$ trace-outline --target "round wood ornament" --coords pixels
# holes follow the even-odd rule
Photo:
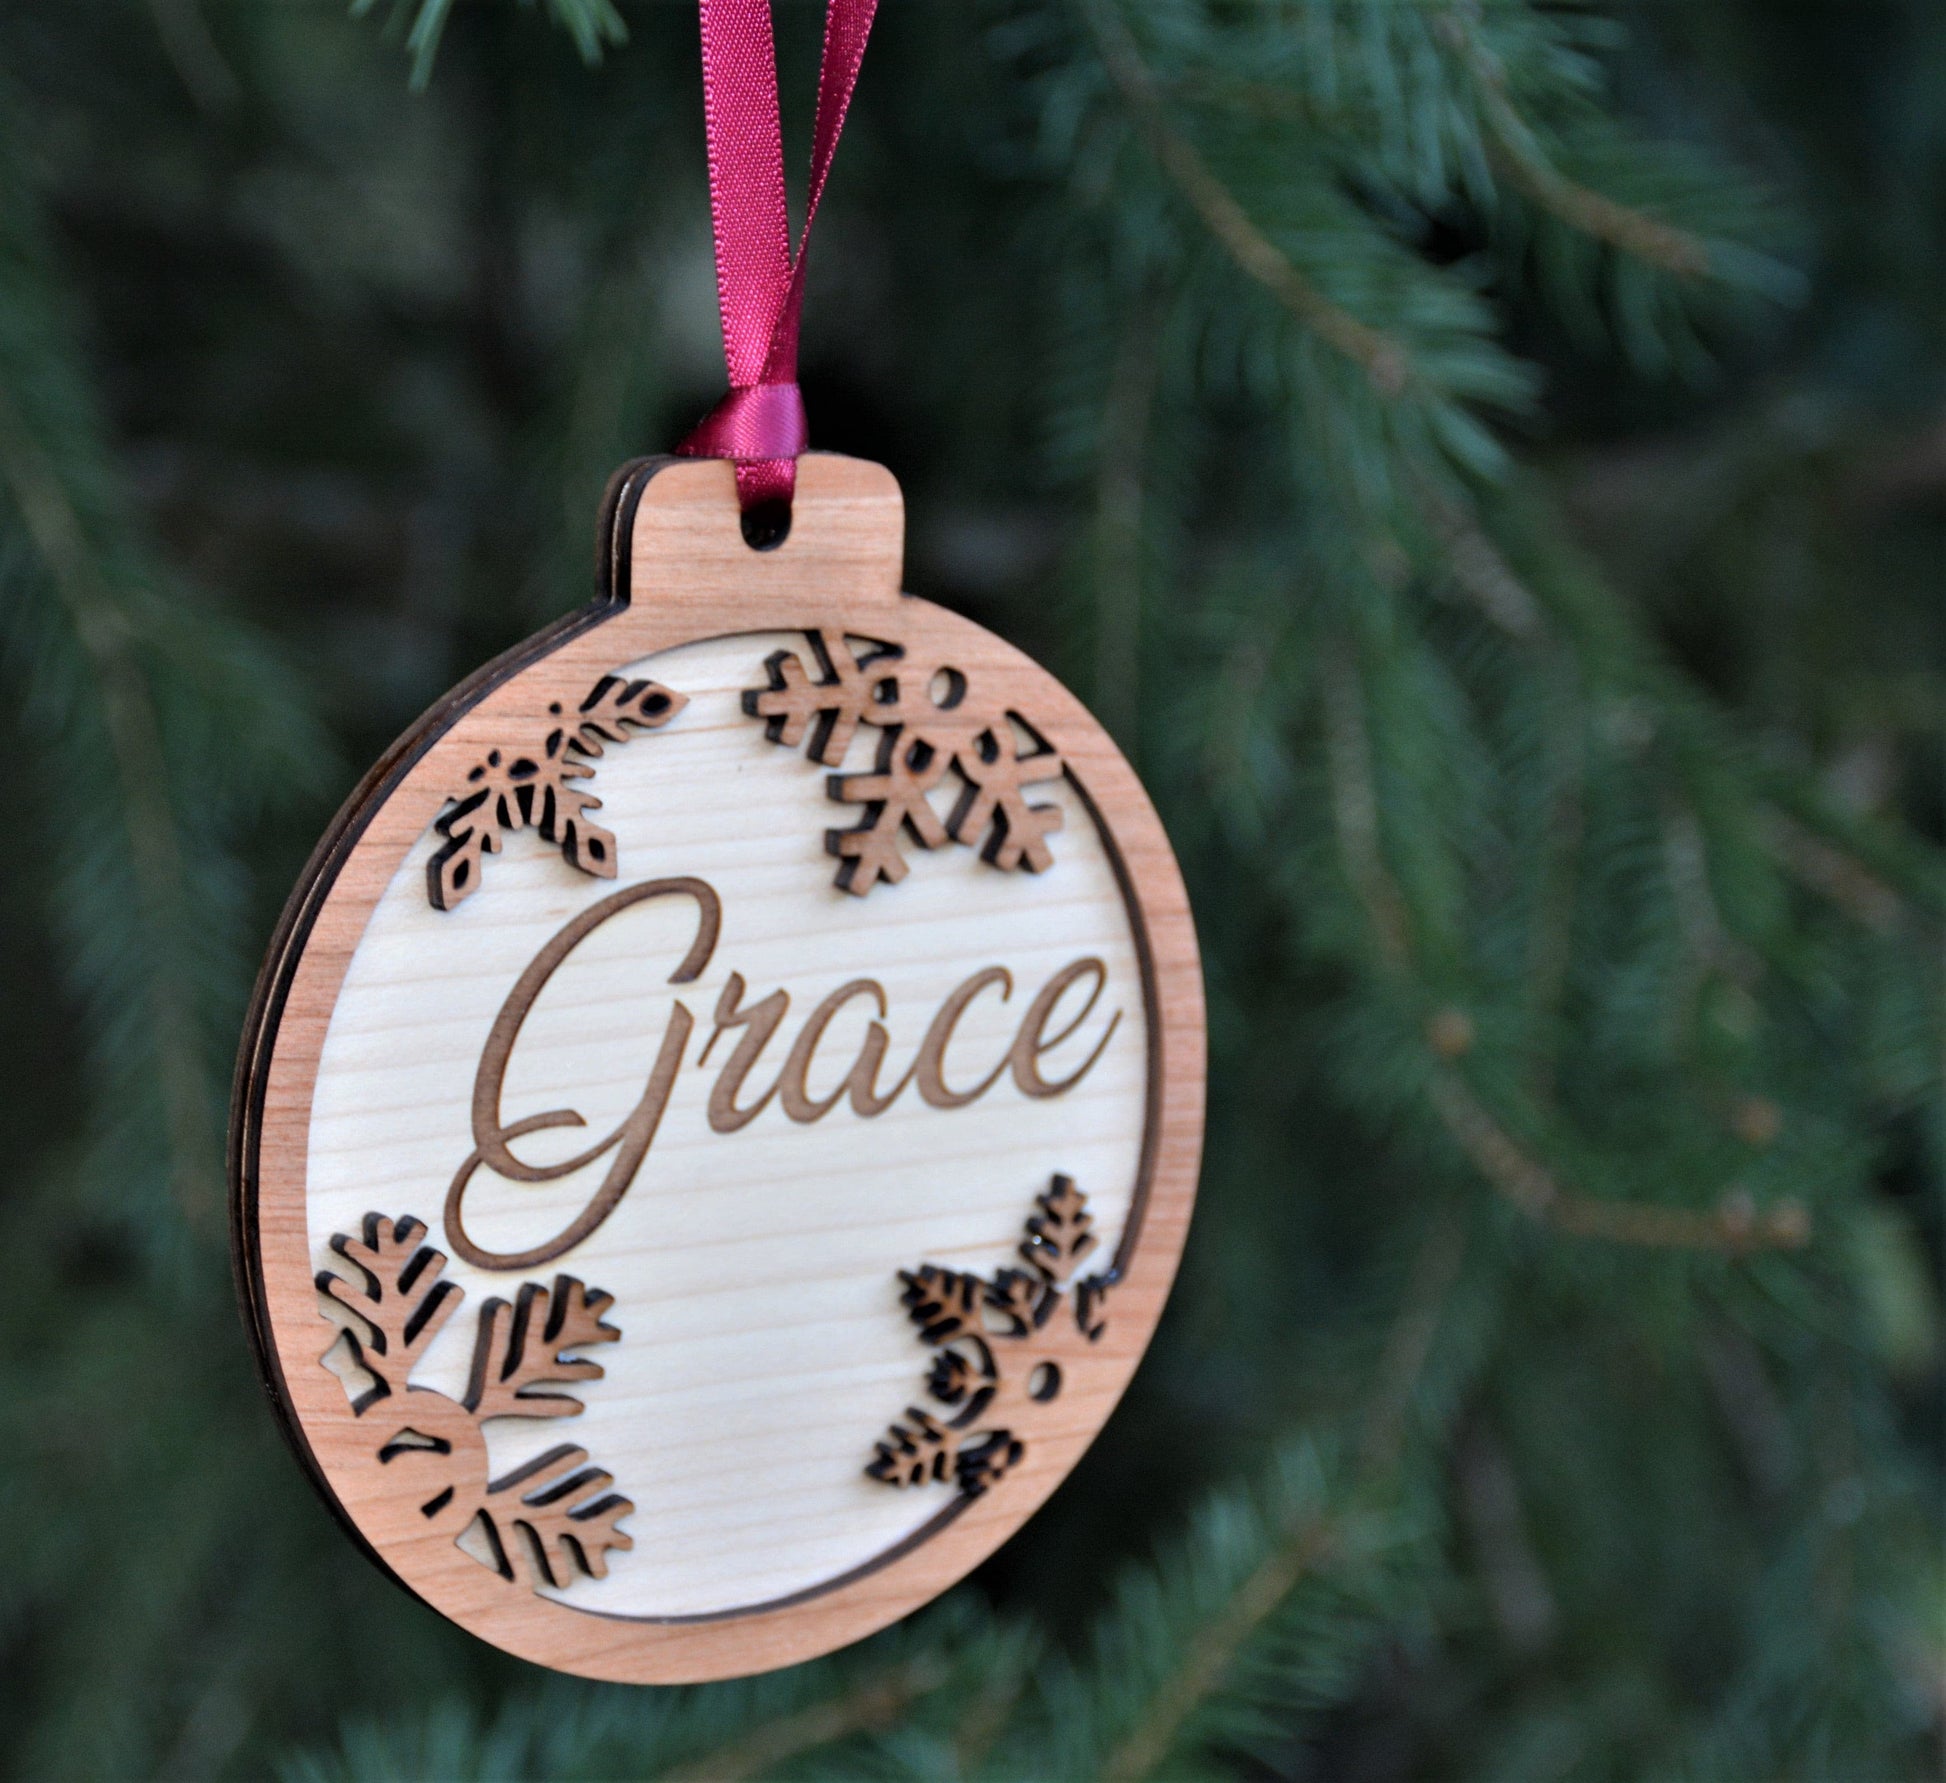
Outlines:
[[[239,1067],[233,1146],[235,1246],[246,1313],[271,1396],[318,1487],[381,1566],[464,1628],[526,1659],[596,1678],[668,1684],[751,1673],[816,1656],[898,1619],[953,1584],[1016,1530],[1067,1474],[1114,1407],[1157,1323],[1189,1222],[1201,1141],[1204,1033],[1197,949],[1177,864],[1136,776],[1078,700],[1027,658],[964,618],[900,592],[903,502],[885,469],[834,455],[802,459],[789,534],[772,550],[746,544],[730,462],[650,459],[618,475],[605,512],[601,597],[457,687],[398,742],[349,801],[292,894],[263,973]]]

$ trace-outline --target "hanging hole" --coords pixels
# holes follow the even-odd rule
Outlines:
[[[1031,1399],[1043,1403],[1053,1400],[1059,1393],[1062,1383],[1062,1376],[1058,1365],[1051,1361],[1042,1361],[1033,1370],[1028,1383],[1028,1394]]]
[[[791,504],[787,500],[774,499],[758,503],[741,513],[741,530],[746,544],[754,550],[767,551],[782,545],[789,536],[792,522]]]

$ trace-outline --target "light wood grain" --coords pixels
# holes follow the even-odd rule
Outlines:
[[[239,1069],[234,1158],[240,1277],[264,1368],[306,1466],[382,1563],[449,1616],[512,1652],[588,1676],[668,1683],[767,1670],[854,1640],[935,1596],[993,1550],[1058,1484],[1114,1407],[1158,1318],[1187,1228],[1201,1135],[1204,1030],[1195,940],[1177,867],[1139,783],[1080,703],[1025,657],[962,618],[898,592],[903,516],[896,485],[879,467],[815,454],[803,460],[790,539],[762,554],[742,542],[730,466],[701,460],[641,468],[616,502],[610,597],[457,691],[383,762],[314,857],[272,949]],[[440,1246],[450,1182],[479,1136],[477,1062],[523,971],[564,927],[623,889],[665,879],[702,881],[720,906],[720,935],[695,975],[670,982],[699,933],[696,895],[638,898],[576,939],[522,1013],[497,1089],[507,1155],[463,1188],[466,1229],[476,1254],[517,1258],[569,1232],[558,1266],[616,1296],[604,1378],[581,1387],[574,1436],[633,1504],[606,1575],[553,1586],[500,1576],[425,1517],[408,1481],[378,1463],[343,1381],[319,1360],[334,1339],[314,1279],[333,1239],[372,1213],[426,1220]],[[906,877],[852,896],[835,886],[822,832],[859,815],[824,796],[826,771],[872,769],[875,732],[814,763],[743,710],[769,659],[813,631],[880,640],[954,670],[1019,717],[1065,771],[1031,790],[1059,813],[1035,872],[951,843],[903,849]],[[1031,1198],[1062,1174],[1081,1185],[1112,1286],[1093,1342],[1061,1325],[1060,1390],[1046,1401],[1009,1388],[1023,1452],[977,1497],[944,1480],[899,1491],[864,1473],[878,1439],[923,1393],[927,1353],[901,1308],[899,1270],[1013,1268]],[[439,911],[426,894],[438,819],[473,767],[612,676],[655,679],[686,702],[665,726],[607,751],[585,782],[615,843],[617,879],[591,879],[530,831],[512,831],[465,902]],[[674,1056],[646,1149],[595,1227],[572,1233],[630,1139],[569,1172],[557,1166],[642,1115],[661,1055]],[[464,1396],[461,1319],[424,1351],[413,1385]],[[485,1430],[496,1471],[544,1451],[552,1436],[505,1416]],[[538,1273],[487,1269],[453,1254],[449,1277],[477,1303]],[[785,1003],[760,1051],[752,1013]],[[583,1122],[512,1128],[569,1109]]]

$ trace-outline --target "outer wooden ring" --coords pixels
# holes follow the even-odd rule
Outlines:
[[[318,846],[286,905],[258,983],[235,1074],[230,1160],[234,1262],[242,1308],[267,1390],[299,1459],[355,1540],[401,1584],[480,1637],[531,1661],[594,1678],[639,1683],[700,1682],[798,1663],[858,1639],[908,1614],[958,1581],[1018,1528],[1065,1477],[1117,1403],[1155,1327],[1181,1255],[1195,1190],[1202,1136],[1205,1032],[1199,961],[1185,889],[1165,834],[1135,774],[1082,705],[1022,654],[965,619],[900,593],[903,499],[888,471],[863,462],[815,453],[802,460],[792,533],[780,548],[758,554],[742,542],[731,466],[721,461],[646,460],[617,473],[603,517],[600,598],[479,671],[428,712],[371,770]],[[818,625],[867,633],[894,601],[902,636],[926,638],[993,674],[1031,676],[1036,721],[1056,741],[1115,854],[1144,970],[1152,1050],[1140,1240],[1127,1260],[1097,1368],[998,1488],[956,1504],[916,1537],[836,1583],[742,1613],[663,1621],[592,1614],[509,1586],[444,1540],[412,1539],[382,1517],[342,1387],[318,1362],[320,1331],[304,1204],[310,1105],[323,1040],[342,980],[377,898],[444,802],[443,786],[510,722],[534,722],[549,695],[546,677],[522,674],[545,662],[576,690],[622,663],[714,635]]]

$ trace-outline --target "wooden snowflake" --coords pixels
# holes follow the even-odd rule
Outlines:
[[[897,1488],[948,1482],[970,1497],[984,1492],[1021,1461],[1037,1411],[1059,1395],[1068,1369],[1104,1331],[1108,1280],[1098,1274],[1072,1283],[1075,1268],[1096,1246],[1085,1196],[1067,1176],[1057,1175],[1037,1200],[1018,1251],[1027,1269],[1004,1268],[990,1278],[926,1265],[902,1275],[903,1303],[923,1342],[935,1351],[925,1382],[932,1407],[910,1407],[877,1444],[866,1474]]]
[[[332,1347],[349,1344],[352,1364],[373,1384],[353,1394],[352,1406],[387,1477],[405,1483],[431,1534],[449,1535],[506,1579],[535,1589],[606,1576],[608,1551],[633,1547],[616,1524],[634,1508],[630,1500],[608,1491],[614,1480],[577,1445],[562,1444],[497,1478],[490,1478],[483,1426],[494,1418],[554,1418],[578,1415],[584,1408],[560,1383],[602,1378],[602,1365],[575,1353],[619,1338],[620,1332],[600,1319],[613,1297],[569,1277],[522,1285],[515,1300],[489,1299],[478,1313],[469,1385],[463,1400],[411,1382],[412,1370],[465,1297],[459,1286],[441,1280],[447,1257],[421,1242],[427,1230],[420,1221],[367,1214],[362,1237],[335,1236],[331,1246],[353,1273],[319,1271],[316,1286],[351,1317]]]
[[[586,817],[601,804],[581,783],[591,778],[605,742],[624,743],[633,732],[662,728],[688,703],[686,697],[656,682],[605,676],[595,685],[571,719],[563,719],[563,705],[553,702],[548,713],[557,720],[536,749],[494,749],[466,775],[465,788],[434,825],[446,841],[428,864],[428,895],[435,909],[450,910],[479,887],[484,854],[500,851],[505,833],[530,827],[559,848],[569,865],[595,876],[614,878],[618,872],[616,837]]]
[[[908,840],[930,850],[951,842],[980,847],[983,858],[1000,869],[1046,870],[1053,858],[1047,838],[1063,826],[1060,807],[1028,802],[1028,787],[1057,779],[1065,769],[1060,754],[1032,733],[1022,716],[993,701],[961,671],[888,645],[806,631],[816,676],[792,650],[777,651],[767,661],[768,686],[743,693],[745,713],[764,720],[770,741],[793,748],[803,745],[809,761],[839,768],[861,724],[881,733],[873,772],[830,775],[826,784],[833,800],[863,808],[855,827],[827,831],[826,846],[838,859],[837,886],[862,897],[882,880],[897,882],[909,871],[902,845]],[[957,793],[943,818],[933,796],[952,774]]]

